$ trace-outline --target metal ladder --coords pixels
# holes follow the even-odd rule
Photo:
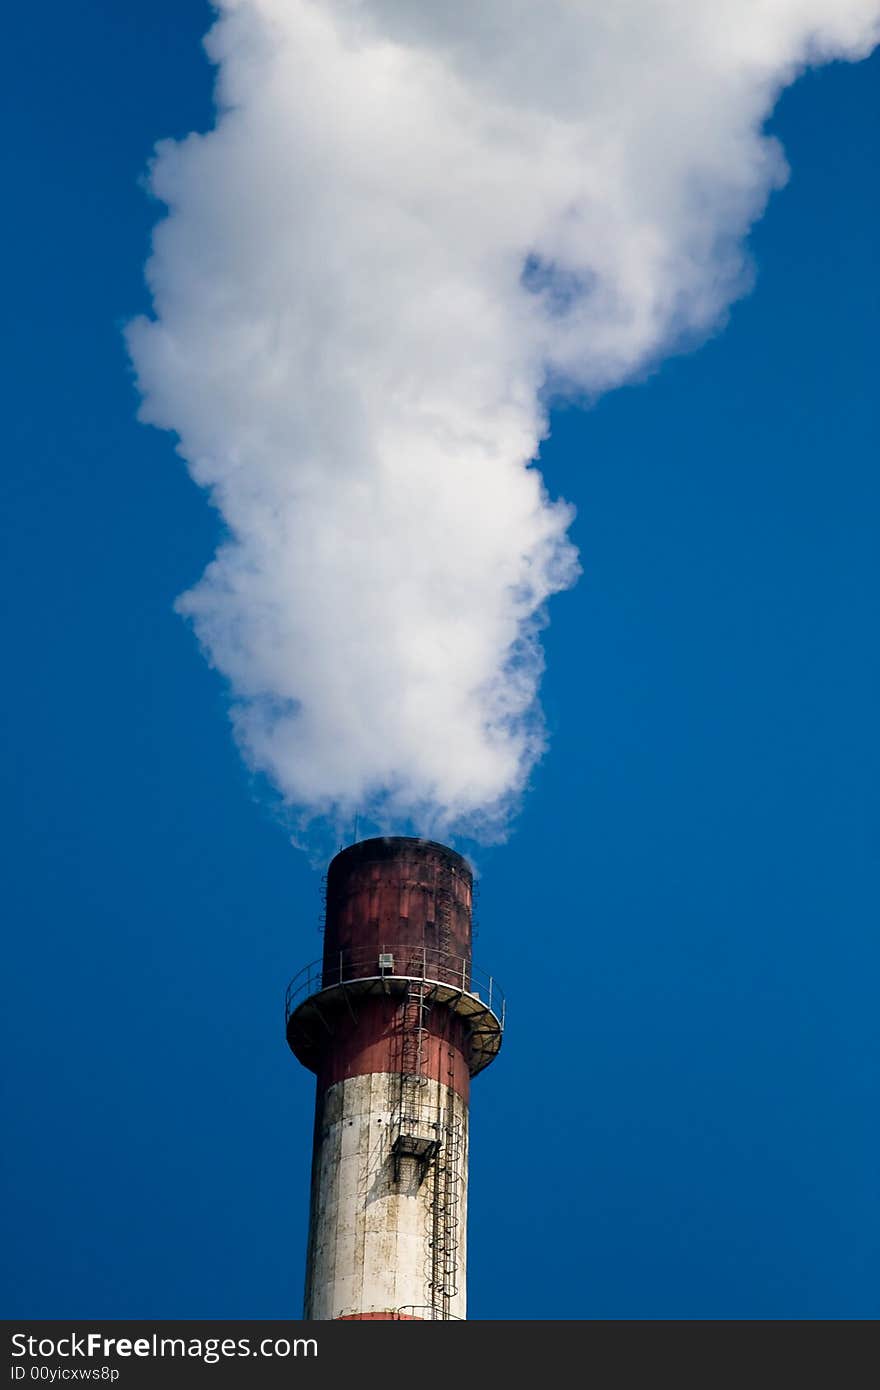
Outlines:
[[[435,916],[437,931],[437,946],[441,963],[449,956],[452,939],[453,913],[455,900],[454,883],[454,872],[451,865],[444,862],[439,867],[435,883]]]
[[[454,1109],[454,1052],[450,1047],[447,1051],[447,1103],[442,1120],[442,1139],[436,1156],[431,1213],[431,1263],[430,1296],[435,1318],[445,1320],[451,1317],[450,1304],[458,1291],[459,1214],[462,1140],[462,1124]]]
[[[430,987],[424,978],[409,980],[401,1011],[399,1059],[399,1082],[396,1108],[392,1118],[394,1178],[395,1183],[400,1183],[402,1158],[414,1158],[420,1164],[419,1181],[423,1180],[429,1164],[439,1146],[436,1123],[430,1118],[426,1102],[428,1017],[430,1012]]]

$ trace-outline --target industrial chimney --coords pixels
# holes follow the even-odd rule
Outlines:
[[[471,964],[472,871],[461,855],[435,842],[399,837],[360,841],[338,853],[328,870],[323,960],[301,970],[287,990],[286,1038],[297,1059],[317,1074],[317,1086],[304,1317],[310,1320],[359,1319],[463,1319],[466,1314],[466,1238],[469,1081],[498,1055],[504,1022],[503,997],[491,978],[478,976]]]

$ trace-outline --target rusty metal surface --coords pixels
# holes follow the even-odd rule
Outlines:
[[[331,862],[328,872],[324,947],[326,968],[332,972],[341,953],[378,953],[384,940],[469,961],[471,951],[472,871],[461,855],[439,843],[402,837],[364,840],[343,850]]]

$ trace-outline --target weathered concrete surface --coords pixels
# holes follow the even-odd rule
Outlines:
[[[405,1127],[429,1139],[441,1135],[442,1150],[425,1165],[411,1156],[399,1159],[399,1181],[395,1181],[394,1141],[400,1130],[402,1087],[400,1074],[384,1072],[349,1077],[329,1087],[317,1100],[312,1181],[311,1214],[304,1317],[311,1320],[329,1320],[361,1314],[429,1308],[435,1300],[454,1318],[466,1317],[467,1105],[454,1090],[432,1079],[403,1093],[404,1109],[418,1119]],[[438,1240],[448,1245],[447,1273],[442,1277],[451,1294],[445,1303],[431,1288]],[[453,1155],[455,1182],[447,1182]]]

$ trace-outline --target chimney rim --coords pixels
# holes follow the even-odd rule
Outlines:
[[[406,850],[416,846],[428,851],[436,852],[457,866],[473,881],[474,871],[468,860],[459,852],[440,842],[417,836],[373,836],[353,843],[342,848],[329,863],[327,871],[328,877],[336,872],[342,861],[352,860],[356,862],[368,861],[374,854],[377,859],[386,860],[395,858],[395,849]]]

